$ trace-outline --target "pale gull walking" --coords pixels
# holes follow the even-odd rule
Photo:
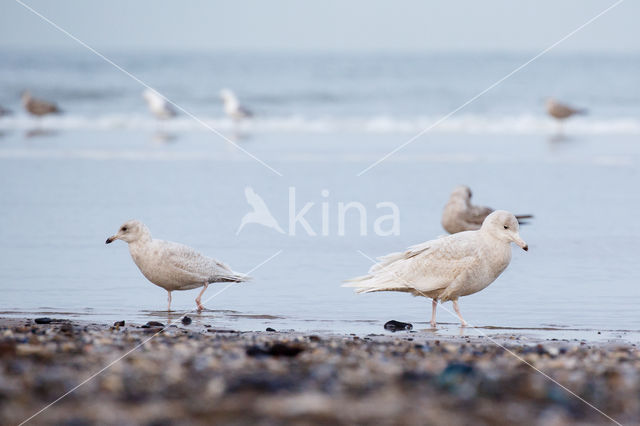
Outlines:
[[[168,310],[170,310],[171,300],[171,292],[175,290],[186,290],[204,287],[195,300],[199,311],[204,309],[200,299],[210,283],[221,282],[243,282],[249,280],[248,276],[234,272],[226,264],[205,256],[187,246],[178,243],[153,239],[147,227],[142,223],[136,220],[131,220],[124,223],[120,228],[117,233],[106,240],[106,245],[118,239],[128,243],[130,253],[135,263],[146,278],[154,284],[163,288],[168,291]]]
[[[252,117],[253,113],[249,110],[241,105],[236,95],[229,89],[221,89],[220,95],[223,101],[225,114],[234,121],[238,122],[243,119]]]
[[[147,88],[142,95],[146,101],[150,111],[156,118],[161,119],[169,119],[176,116],[176,112],[166,100],[165,98],[164,98],[154,90]]]
[[[452,234],[460,232],[480,229],[486,217],[495,210],[484,206],[478,206],[471,204],[472,191],[469,187],[462,185],[454,189],[444,209],[442,217],[442,224],[444,229],[448,232]],[[518,222],[522,224],[524,219],[528,219],[534,217],[531,215],[515,215]]]
[[[527,251],[529,246],[519,237],[519,226],[516,217],[508,211],[498,210],[487,216],[480,230],[463,232],[413,246],[404,252],[390,254],[379,259],[380,263],[373,266],[367,275],[350,280],[343,286],[356,288],[356,292],[363,293],[382,291],[394,291],[411,293],[415,296],[424,296],[432,299],[432,315],[430,323],[432,327],[436,327],[436,308],[438,302],[453,301],[453,306],[463,326],[467,325],[460,312],[457,298],[481,291],[494,281],[505,269],[511,261],[511,241]]]

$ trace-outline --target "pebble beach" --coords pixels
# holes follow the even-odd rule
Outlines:
[[[347,335],[312,334],[289,331],[241,332],[185,320],[169,325],[160,322],[100,324],[51,318],[41,320],[23,319],[2,319],[0,327],[0,424],[60,424],[77,425],[106,424],[372,424],[546,424],[637,424],[640,419],[640,355],[634,343],[615,342],[590,344],[584,341],[535,341],[514,335],[495,338],[464,336],[437,338],[425,332],[404,331],[391,334]],[[545,377],[541,371],[590,403],[592,407]],[[44,410],[38,412],[78,385],[76,389]]]

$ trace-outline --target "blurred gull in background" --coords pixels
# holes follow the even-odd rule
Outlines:
[[[566,119],[574,115],[580,115],[588,113],[586,109],[578,109],[562,103],[558,102],[553,98],[547,98],[546,103],[546,107],[547,113],[558,121],[559,125],[559,133],[562,129],[562,122]]]
[[[156,118],[164,120],[165,119],[169,119],[176,116],[176,112],[166,100],[159,93],[152,89],[147,88],[143,93],[143,97],[146,101],[150,111]]]
[[[444,209],[442,217],[442,224],[444,229],[451,234],[460,232],[480,229],[486,217],[495,210],[484,206],[478,206],[471,204],[472,191],[469,187],[462,185],[454,189]],[[534,217],[531,215],[515,215],[516,218],[521,225],[523,219],[528,219]]]
[[[1,106],[0,107],[0,117],[12,114],[12,111]]]
[[[221,89],[220,95],[223,101],[224,105],[224,111],[226,115],[234,121],[238,122],[244,119],[252,117],[253,113],[249,110],[241,105],[236,95],[229,89]]]
[[[22,104],[26,111],[33,115],[39,116],[43,116],[48,114],[52,114],[61,113],[61,111],[56,104],[45,100],[37,99],[32,97],[29,91],[25,90],[22,94]]]

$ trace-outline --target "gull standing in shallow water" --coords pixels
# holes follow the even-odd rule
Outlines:
[[[558,132],[561,133],[562,131],[562,125],[563,121],[570,117],[574,115],[580,115],[587,114],[587,110],[575,108],[557,101],[553,98],[547,98],[546,103],[546,107],[547,113],[558,121]]]
[[[218,282],[243,282],[249,280],[248,276],[234,272],[225,264],[201,254],[189,247],[178,243],[153,239],[148,229],[143,223],[136,220],[131,220],[124,223],[120,228],[117,233],[106,240],[106,245],[118,239],[128,243],[130,253],[135,263],[146,278],[154,284],[168,291],[168,308],[170,312],[171,298],[171,291],[176,290],[186,290],[204,287],[195,300],[199,311],[205,308],[201,303],[201,297],[207,288],[208,284]]]
[[[31,92],[25,90],[21,96],[22,104],[26,111],[33,115],[39,116],[43,116],[48,114],[52,114],[61,113],[61,111],[56,104],[41,99],[33,98],[30,93]]]
[[[169,119],[176,116],[176,112],[166,100],[158,93],[154,90],[147,88],[142,95],[146,102],[150,111],[156,118],[164,120],[165,119]]]
[[[223,101],[225,114],[235,122],[239,122],[243,119],[252,117],[253,113],[249,110],[241,105],[238,99],[234,93],[229,89],[221,89],[220,95]]]
[[[469,187],[462,185],[455,188],[451,194],[449,200],[445,206],[442,217],[442,224],[444,229],[451,234],[460,232],[480,229],[486,217],[495,210],[484,206],[478,206],[471,204],[472,191]],[[516,218],[520,224],[526,223],[522,220],[533,218],[533,215],[515,215]]]
[[[357,293],[384,291],[408,292],[416,296],[424,296],[432,299],[432,317],[430,323],[432,327],[436,327],[436,310],[438,302],[453,301],[453,307],[463,326],[467,325],[460,312],[457,298],[478,292],[490,285],[505,269],[511,261],[511,241],[527,251],[529,246],[519,237],[519,226],[516,217],[508,211],[498,210],[488,215],[479,231],[469,231],[459,233],[413,246],[404,252],[391,254],[378,259],[380,262],[371,268],[368,275],[348,280],[344,287],[355,287]]]

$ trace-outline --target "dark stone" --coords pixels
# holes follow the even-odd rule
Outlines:
[[[124,327],[125,325],[125,320],[120,320],[122,321],[118,321],[114,322],[113,326],[116,327]]]
[[[414,371],[404,371],[401,376],[401,380],[408,382],[422,382],[420,383],[428,382],[434,378],[430,373]]]
[[[60,327],[60,331],[64,333],[72,333],[73,331],[73,327],[71,323],[63,323]]]
[[[252,346],[246,349],[246,355],[254,357],[262,356],[287,357],[296,357],[300,353],[304,351],[303,347],[296,345],[289,345],[282,343],[276,343],[265,349],[258,346]]]
[[[234,376],[226,385],[228,393],[244,392],[248,391],[269,392],[292,391],[300,387],[300,381],[295,379],[294,377],[284,377],[269,373],[259,373],[240,376]]]
[[[188,325],[192,323],[192,319],[190,317],[186,316],[184,316],[181,321],[183,325]]]
[[[145,324],[146,325],[141,326],[141,328],[145,328],[160,327],[164,327],[164,324],[161,323],[156,321],[150,321]]]
[[[391,320],[384,324],[385,329],[393,332],[405,330],[411,330],[413,329],[413,325],[409,323],[406,323],[394,320]]]
[[[276,330],[270,327],[267,327],[266,330],[268,332],[276,332]]]
[[[49,324],[53,321],[51,318],[47,317],[40,317],[42,318],[37,318],[34,320],[36,324]]]

